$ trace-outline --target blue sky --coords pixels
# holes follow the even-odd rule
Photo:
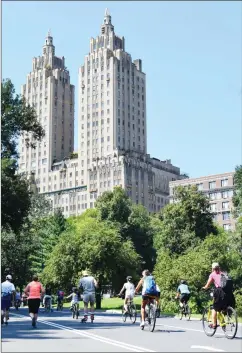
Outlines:
[[[3,52],[2,77],[11,79],[19,93],[21,84],[25,83],[27,73],[31,71],[32,57],[41,55],[45,37],[49,27],[54,38],[57,56],[65,56],[72,82],[76,87],[76,112],[75,123],[77,128],[77,94],[78,70],[89,50],[89,38],[98,36],[106,7],[110,10],[116,34],[126,38],[126,50],[131,53],[133,59],[143,59],[143,69],[147,77],[147,105],[148,153],[159,159],[169,159],[192,177],[232,171],[236,164],[241,163],[241,99],[242,95],[241,50],[242,45],[241,30],[241,5],[240,1],[166,2],[120,2],[116,1],[84,2],[59,1],[53,2],[2,2],[2,48]],[[75,135],[75,148],[77,145],[77,129]]]

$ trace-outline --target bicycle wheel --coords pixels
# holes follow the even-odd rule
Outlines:
[[[78,319],[79,315],[79,311],[77,307],[76,308],[76,314],[75,312],[76,316],[76,319]]]
[[[185,308],[185,312],[186,314],[185,315],[188,321],[190,320],[191,316],[191,312],[190,308],[188,304],[186,304]]]
[[[126,322],[126,312],[123,306],[122,309],[122,318],[123,322]]]
[[[74,320],[76,312],[76,307],[77,306],[73,305],[72,316]]]
[[[148,319],[149,331],[152,332],[153,332],[155,327],[156,321],[156,308],[154,304],[150,304],[148,314]]]
[[[133,304],[129,306],[131,307],[129,309],[130,315],[130,319],[133,324],[135,324],[137,315],[136,310],[136,308],[134,304]]]
[[[181,308],[179,304],[178,306],[178,317],[181,321],[183,317],[183,307]]]
[[[210,308],[209,307],[204,309],[202,320],[203,329],[206,335],[210,337],[211,337],[215,334],[216,330],[216,328],[213,328],[209,326],[212,325],[212,312]]]
[[[161,313],[161,310],[159,305],[158,304],[156,311],[156,318],[159,318]]]
[[[228,307],[225,314],[224,313],[225,322],[226,326],[224,328],[222,327],[223,330],[225,335],[228,339],[233,339],[236,335],[238,327],[238,320],[236,311],[231,307]]]

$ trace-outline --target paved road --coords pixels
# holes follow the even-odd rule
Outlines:
[[[181,321],[174,318],[167,317],[158,319],[154,333],[150,333],[147,326],[144,331],[140,330],[138,321],[134,326],[129,321],[122,323],[120,315],[116,314],[98,313],[93,324],[89,323],[81,324],[80,320],[72,319],[70,311],[66,310],[60,313],[56,312],[45,314],[42,308],[36,330],[32,328],[30,319],[25,308],[21,308],[18,313],[14,310],[11,311],[9,325],[2,327],[2,352],[111,352],[224,352],[242,352],[242,328],[240,325],[236,338],[232,340],[226,339],[219,328],[215,336],[211,338],[206,336],[203,331],[200,321]]]

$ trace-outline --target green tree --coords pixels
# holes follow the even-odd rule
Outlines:
[[[139,256],[135,251],[131,240],[123,241],[115,228],[103,222],[97,220],[92,217],[80,218],[79,223],[77,216],[71,226],[67,228],[66,232],[62,236],[60,240],[53,250],[46,264],[42,278],[44,282],[50,282],[56,286],[61,285],[68,289],[72,284],[76,284],[79,278],[79,272],[87,268],[93,273],[98,280],[100,285],[111,284],[115,289],[119,288],[126,275],[130,274],[135,276],[139,268],[140,262]]]
[[[240,165],[235,168],[234,183],[234,194],[233,199],[234,211],[235,217],[237,217],[242,214],[242,165]]]
[[[31,203],[30,198],[29,183],[24,177],[16,174],[17,168],[17,160],[18,156],[17,149],[17,140],[23,132],[31,132],[33,139],[25,142],[34,148],[34,141],[39,140],[44,136],[44,131],[37,119],[36,113],[32,107],[26,103],[25,99],[15,94],[14,86],[10,80],[4,80],[1,85],[1,157],[1,170],[2,174],[1,187],[1,196],[2,208],[1,212],[2,222],[1,227],[7,229],[11,228],[15,232],[19,231],[29,210]]]
[[[210,234],[217,234],[217,228],[213,222],[212,215],[209,210],[209,201],[202,193],[198,191],[196,186],[180,187],[180,186],[174,189],[174,203],[168,205],[162,209],[158,217],[161,222],[160,226],[158,228],[156,220],[156,229],[160,228],[157,234],[155,235],[154,242],[156,249],[164,249],[173,255],[181,254],[196,246]]]

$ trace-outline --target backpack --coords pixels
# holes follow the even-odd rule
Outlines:
[[[154,280],[153,276],[150,275],[150,276],[145,277],[144,282],[144,286],[145,290],[144,295],[152,295],[156,296],[157,295],[156,284],[155,280]]]
[[[220,286],[221,290],[222,288],[224,292],[233,292],[233,281],[231,277],[226,273],[221,273]]]

